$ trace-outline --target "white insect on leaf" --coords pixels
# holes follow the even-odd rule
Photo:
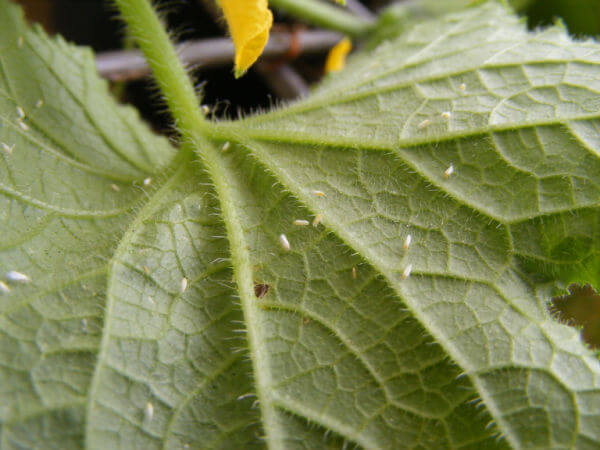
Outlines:
[[[408,234],[405,239],[403,245],[403,250],[407,251],[410,246],[412,241],[412,236],[409,234]]]
[[[227,151],[230,147],[230,142],[228,141],[223,144],[221,149],[223,152]]]
[[[210,113],[210,106],[205,104],[201,106],[201,110],[204,115],[206,115]]]
[[[305,220],[297,219],[298,220],[294,220],[293,224],[297,226],[307,226],[309,225],[309,221]]]
[[[10,289],[7,284],[2,281],[0,281],[0,294],[8,294],[10,291]]]
[[[151,402],[147,402],[147,403],[144,410],[144,421],[147,422],[151,422],[153,418],[154,412],[154,407],[152,403]]]
[[[18,117],[18,119],[24,119],[26,116],[24,111],[22,107],[20,106],[16,106],[17,113]]]
[[[409,264],[404,270],[402,274],[402,278],[403,280],[407,279],[410,275],[412,271],[412,264]]]
[[[466,89],[466,84],[464,83],[462,83],[459,87],[460,90],[464,92]]]
[[[27,131],[29,130],[29,126],[24,122],[20,119],[17,119],[17,122],[19,126],[23,131]]]
[[[448,119],[451,118],[451,112],[447,111],[445,111],[441,113],[441,117],[444,119]]]
[[[10,146],[3,142],[1,145],[2,145],[2,149],[8,154],[11,154],[14,148],[15,144],[14,144],[11,146]]]
[[[44,103],[42,99],[38,99],[36,102],[35,106],[36,108],[40,108],[42,107]]]
[[[17,43],[18,48],[21,48],[23,46],[24,42],[24,40],[22,36],[18,36]]]
[[[318,197],[326,197],[326,194],[322,191],[318,190],[314,190],[313,189],[312,194]]]
[[[148,177],[143,180],[143,185],[145,186],[149,186],[152,182],[152,178]]]
[[[444,172],[443,176],[445,177],[443,178],[449,178],[454,172],[454,166],[451,164]]]
[[[320,214],[316,214],[312,223],[312,226],[316,228],[320,223],[322,220],[323,216]]]
[[[120,191],[120,187],[115,184],[111,184],[110,188],[116,192],[119,192]]]
[[[12,270],[6,273],[6,279],[11,282],[22,283],[27,283],[31,281],[30,277],[23,273],[16,271]]]
[[[290,248],[290,244],[285,234],[281,234],[279,237],[279,241],[284,250],[289,251],[291,247]]]
[[[186,291],[188,283],[188,281],[186,277],[183,277],[181,281],[180,288],[180,292],[183,293]]]
[[[431,120],[430,119],[426,119],[424,120],[418,124],[418,129],[420,130],[424,129],[430,125],[431,124]]]

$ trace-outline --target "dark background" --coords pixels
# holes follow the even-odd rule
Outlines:
[[[119,49],[124,47],[124,26],[117,18],[116,11],[109,0],[17,0],[25,9],[27,18],[32,22],[40,22],[49,34],[61,33],[66,39],[79,45],[90,46],[97,52]],[[259,108],[265,109],[278,100],[262,77],[251,69],[242,79],[235,80],[232,74],[232,65],[220,68],[203,70],[196,77],[204,82],[204,103],[215,107],[216,117],[237,116],[238,109],[246,115]],[[600,0],[511,0],[519,12],[526,17],[530,28],[544,27],[559,18],[566,24],[570,33],[577,38],[600,37]],[[574,325],[584,326],[583,337],[595,347],[600,349],[600,296],[591,287],[572,286],[568,295],[553,300],[553,310],[559,319]],[[223,28],[205,10],[200,0],[163,0],[169,27],[178,41],[223,36]],[[126,83],[113,83],[111,88],[120,101],[133,103],[158,132],[173,133],[169,118],[155,88],[149,78]],[[318,81],[324,60],[324,55],[308,58],[300,56],[292,65],[311,83]],[[373,10],[391,2],[383,0],[362,0],[364,4]],[[276,22],[291,25],[290,19],[276,13]]]

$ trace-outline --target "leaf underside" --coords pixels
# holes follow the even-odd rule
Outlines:
[[[501,7],[493,3],[418,25],[368,54],[354,56],[345,71],[328,77],[310,97],[285,108],[237,122],[217,124],[219,132],[236,143],[222,153],[220,143],[198,150],[217,154],[222,173],[206,175],[199,163],[174,155],[169,144],[146,129],[131,110],[115,105],[96,76],[91,54],[26,28],[17,9],[0,1],[0,141],[15,147],[0,155],[0,276],[13,269],[31,276],[31,283],[10,284],[11,292],[0,296],[0,448],[340,448],[347,444],[368,448],[596,448],[600,443],[600,368],[576,330],[556,323],[545,307],[553,286],[597,274],[600,191],[600,46],[591,42],[573,42],[558,27],[533,34]],[[312,220],[317,213],[324,218],[318,227],[293,226],[294,219]],[[209,175],[225,177],[228,189],[216,190]],[[283,232],[292,246],[285,252],[278,240]],[[25,110],[24,130],[18,119],[17,105]]]

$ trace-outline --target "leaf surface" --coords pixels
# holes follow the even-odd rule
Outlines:
[[[271,448],[320,447],[319,440],[326,430],[332,431],[344,442],[367,448],[398,448],[423,446],[429,448],[493,448],[504,447],[487,427],[491,417],[477,408],[477,395],[470,383],[410,313],[378,273],[341,241],[322,226],[294,226],[294,220],[313,220],[311,214],[237,146],[221,158],[229,189],[221,192],[221,201],[229,205],[223,214],[231,236],[233,227],[242,231],[241,247],[231,251],[241,298],[247,320],[249,349],[254,361],[254,373],[265,431],[265,440]],[[265,296],[251,291],[258,284],[270,286]],[[313,441],[298,442],[299,428],[305,437],[312,430]],[[289,252],[279,243],[282,231],[290,244]]]
[[[288,107],[234,123],[217,124],[219,132],[233,142],[224,153],[220,142],[200,144],[199,152],[213,152],[216,170],[210,174],[183,153],[175,159],[169,143],[152,135],[130,109],[116,106],[95,74],[90,54],[26,28],[17,10],[0,1],[0,141],[15,146],[11,153],[0,151],[0,276],[13,269],[28,275],[32,282],[9,284],[10,293],[0,296],[0,431],[2,448],[341,448],[349,444],[367,448],[595,448],[600,442],[600,368],[576,331],[553,321],[546,309],[552,285],[595,276],[598,265],[599,144],[598,44],[570,41],[559,28],[532,35],[500,6],[486,5],[415,26],[392,41],[351,59],[348,69],[326,79],[309,98]],[[324,219],[317,227],[293,225],[297,219],[312,221],[317,213]],[[291,249],[281,246],[283,233]]]
[[[501,7],[492,3],[415,27],[371,53],[356,56],[346,71],[325,81],[310,98],[276,111],[221,126],[223,133],[237,138],[293,195],[314,213],[322,213],[324,224],[379,272],[415,317],[469,377],[504,437],[515,447],[592,447],[599,444],[599,362],[581,341],[577,332],[553,321],[546,308],[550,293],[539,280],[570,282],[567,265],[575,263],[578,268],[594,267],[598,257],[597,232],[600,162],[598,158],[600,98],[597,84],[600,49],[594,42],[573,42],[560,27],[533,34]],[[408,233],[414,242],[406,251],[403,247]]]
[[[88,390],[101,337],[106,278],[112,253],[138,204],[147,198],[141,183],[151,172],[163,167],[172,156],[173,150],[165,139],[156,137],[142,124],[133,110],[117,106],[109,97],[105,83],[97,77],[91,52],[75,48],[58,39],[50,40],[38,29],[26,29],[19,10],[3,1],[0,5],[0,143],[6,144],[0,148],[0,275],[11,291],[0,297],[0,423],[2,448],[28,448],[42,445],[47,448],[79,448],[82,444]],[[19,271],[30,278],[30,283],[8,283],[8,271]]]
[[[137,222],[123,238],[114,256],[108,284],[105,331],[90,395],[87,434],[87,443],[90,448],[182,448],[187,445],[195,447],[248,448],[256,444],[258,422],[256,409],[251,409],[253,402],[250,364],[243,352],[244,336],[235,337],[243,322],[241,310],[234,298],[226,243],[214,196],[207,187],[206,179],[193,174],[199,169],[188,161],[182,165],[140,212]]]

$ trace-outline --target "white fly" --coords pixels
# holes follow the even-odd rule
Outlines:
[[[8,281],[12,282],[23,283],[27,283],[31,281],[30,277],[23,273],[16,271],[10,271],[6,273],[6,277]]]
[[[314,227],[318,227],[318,226],[322,220],[322,218],[323,218],[321,214],[316,214],[312,223],[313,228]]]
[[[408,250],[408,249],[411,244],[412,240],[412,236],[409,234],[408,234],[405,239],[403,245],[403,250]]]
[[[3,143],[1,144],[3,149],[6,153],[11,154],[14,148],[15,144],[14,144],[11,146],[10,146],[5,143]]]
[[[452,164],[444,171],[444,178],[449,178],[454,172],[454,168]]]
[[[147,423],[148,422],[152,421],[154,413],[154,407],[152,403],[151,402],[147,402],[144,412],[144,419]]]
[[[285,234],[281,234],[279,237],[279,241],[284,250],[289,251],[291,247],[290,246],[289,242]]]
[[[430,119],[426,119],[424,120],[418,124],[418,129],[422,130],[429,126],[431,124],[431,120]]]
[[[29,130],[29,126],[24,122],[20,119],[17,119],[18,124],[20,128],[24,131],[28,131]]]
[[[183,277],[181,281],[180,288],[180,292],[183,293],[186,291],[188,283],[188,281],[186,277]]]

